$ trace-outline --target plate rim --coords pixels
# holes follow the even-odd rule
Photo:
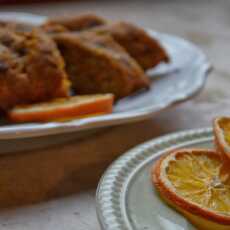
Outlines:
[[[137,170],[143,167],[148,162],[153,160],[170,149],[179,147],[182,145],[187,145],[201,142],[213,139],[212,127],[207,127],[205,128],[195,129],[182,131],[169,134],[153,139],[137,146],[128,151],[121,156],[109,166],[101,178],[98,185],[96,193],[96,209],[97,217],[103,230],[133,230],[129,224],[129,222],[124,210],[125,208],[125,198],[128,187],[129,181],[132,180],[132,176],[135,175]],[[154,150],[156,153],[153,154]]]
[[[141,109],[130,111],[125,111],[121,113],[114,113],[100,116],[81,119],[76,119],[69,122],[58,123],[56,122],[50,122],[41,124],[37,123],[18,124],[14,124],[10,125],[0,126],[0,140],[11,139],[18,139],[52,135],[57,134],[61,134],[80,131],[106,127],[118,125],[125,123],[129,123],[138,121],[146,119],[165,109],[174,105],[182,102],[191,98],[200,92],[205,85],[208,74],[211,69],[211,65],[203,51],[197,46],[183,38],[169,34],[158,32],[149,29],[145,29],[153,36],[158,35],[169,37],[175,40],[179,41],[185,45],[192,47],[198,55],[199,65],[199,72],[200,78],[196,80],[196,84],[187,91],[176,95],[177,96],[158,104],[153,107],[145,107],[145,109]],[[30,22],[39,24],[39,22],[46,20],[46,16],[20,12],[1,12],[0,17],[9,19],[11,14],[11,17],[15,18],[16,16],[25,22],[25,21],[30,19]]]

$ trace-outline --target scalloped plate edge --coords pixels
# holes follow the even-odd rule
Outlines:
[[[125,196],[128,186],[129,181],[139,168],[140,169],[144,164],[157,158],[166,151],[173,148],[177,148],[186,145],[198,143],[212,139],[212,128],[205,128],[199,129],[179,132],[167,135],[151,140],[132,149],[117,159],[106,171],[99,182],[96,194],[96,210],[99,221],[103,230],[133,230],[129,224],[128,218],[125,213]]]

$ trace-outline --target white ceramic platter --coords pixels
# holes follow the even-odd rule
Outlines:
[[[210,65],[202,51],[189,42],[177,37],[148,30],[150,35],[159,39],[169,54],[171,60],[171,64],[161,64],[154,69],[148,71],[148,75],[152,80],[152,86],[150,90],[144,92],[140,92],[134,95],[128,97],[118,102],[114,107],[114,111],[111,115],[106,115],[81,119],[76,119],[71,121],[65,122],[33,123],[21,124],[11,124],[4,121],[0,121],[0,140],[7,139],[14,139],[53,135],[71,132],[80,132],[84,130],[92,130],[104,127],[142,120],[150,117],[164,109],[174,104],[188,99],[200,91],[204,85]],[[25,23],[38,25],[45,21],[47,17],[21,13],[0,13],[0,20],[4,20],[19,21]]]
[[[195,228],[180,214],[165,204],[159,197],[151,181],[151,175],[150,175],[153,163],[163,154],[170,150],[177,148],[184,147],[214,148],[212,142],[213,138],[211,129],[198,129],[200,130],[195,130],[177,133],[169,135],[150,141],[131,150],[116,161],[111,165],[102,178],[98,187],[96,200],[97,204],[97,214],[103,230],[195,230]]]

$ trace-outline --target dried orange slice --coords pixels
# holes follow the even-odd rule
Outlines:
[[[223,153],[230,158],[230,117],[219,117],[214,120],[214,133],[217,147],[219,152]]]
[[[229,185],[230,183],[230,117],[219,117],[214,120],[213,127],[215,139],[216,146],[217,150],[221,155],[223,163],[223,165],[220,172],[222,179],[223,180],[228,181]]]
[[[72,97],[56,99],[52,101],[30,105],[18,106],[14,108],[8,112],[8,117],[11,121],[18,122],[44,121],[63,121],[75,118],[80,118],[88,116],[93,116],[103,114],[111,113],[113,108],[113,94],[99,94],[97,95],[92,95],[72,96]]]
[[[159,159],[154,166],[152,174],[153,181],[161,196],[165,201],[187,217],[198,229],[213,230],[230,230],[230,186],[222,182],[219,177],[219,172],[222,162],[220,155],[216,152],[212,150],[196,149],[182,149],[173,151]]]

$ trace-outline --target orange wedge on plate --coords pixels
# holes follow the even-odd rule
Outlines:
[[[221,155],[223,161],[223,165],[221,169],[221,174],[222,180],[228,181],[229,185],[230,183],[230,117],[219,117],[214,120],[213,127],[215,139],[216,146],[217,150]]]
[[[113,108],[113,94],[102,94],[100,95],[90,95],[76,96],[65,98],[56,99],[52,101],[30,105],[18,106],[14,108],[8,113],[8,117],[11,121],[18,122],[31,122],[36,121],[40,122],[49,121],[63,121],[72,119],[98,115],[111,113]]]
[[[184,149],[173,151],[162,157],[157,161],[153,168],[152,174],[153,182],[159,192],[161,197],[170,205],[180,212],[192,222],[198,229],[209,230],[230,230],[230,185],[223,183],[219,177],[219,172],[222,162],[220,154],[212,150],[198,149]]]

